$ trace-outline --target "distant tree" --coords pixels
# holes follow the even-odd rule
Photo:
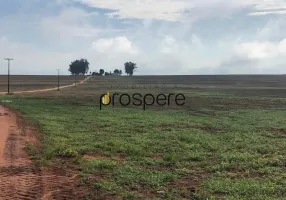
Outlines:
[[[99,74],[102,76],[104,74],[104,70],[102,69],[100,69]]]
[[[72,75],[84,75],[88,73],[89,69],[89,65],[90,63],[85,59],[79,59],[81,60],[76,60],[72,62],[69,66],[69,70]]]
[[[110,73],[106,72],[105,71],[105,76],[107,76],[112,75]]]
[[[115,69],[114,72],[114,74],[119,75],[120,73],[121,72],[117,69]]]
[[[122,70],[119,70],[119,74],[121,77],[122,73]]]
[[[125,68],[125,73],[130,76],[132,76],[134,72],[134,69],[137,68],[136,65],[136,63],[131,62],[127,62],[124,64]]]
[[[93,76],[102,76],[104,74],[101,74],[95,71],[95,72],[92,73]]]

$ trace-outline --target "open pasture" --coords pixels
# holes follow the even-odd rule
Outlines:
[[[58,189],[70,199],[81,196],[81,199],[188,199],[201,200],[212,199],[283,200],[286,195],[286,161],[285,157],[286,141],[286,95],[286,77],[282,75],[248,76],[234,75],[232,76],[154,76],[114,77],[94,77],[82,85],[57,91],[7,96],[1,95],[0,99],[13,101],[2,104],[21,111],[25,120],[32,122],[39,131],[38,137],[41,145],[28,144],[27,149],[37,166],[57,167],[70,176],[78,178],[66,186],[74,190]],[[147,110],[133,106],[106,106],[99,111],[99,97],[107,91],[132,94],[138,92],[143,94],[174,93],[183,93],[187,103],[183,106],[172,105],[168,107],[149,106]],[[51,196],[54,200],[59,196]]]

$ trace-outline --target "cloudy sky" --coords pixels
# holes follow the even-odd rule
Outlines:
[[[15,59],[11,64],[11,73],[16,74],[57,74],[56,69],[61,69],[61,74],[68,74],[68,67],[71,61],[80,58],[87,58],[90,63],[90,70],[95,71],[101,68],[111,72],[116,68],[123,70],[125,61],[137,62],[138,68],[135,74],[142,75],[161,74],[239,74],[286,73],[286,0],[128,0],[0,0],[0,74],[7,73],[7,62],[3,58],[10,57]]]

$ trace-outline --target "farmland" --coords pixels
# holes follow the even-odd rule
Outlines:
[[[57,87],[58,85],[58,76],[53,76],[45,75],[41,76],[33,75],[11,75],[10,78],[10,90],[11,92],[16,91],[33,90],[37,89],[41,89]],[[60,86],[66,85],[73,84],[75,80],[75,76],[60,76]],[[0,78],[0,92],[7,92],[8,75],[1,75]],[[77,76],[77,82],[78,82],[84,79],[84,76]]]
[[[53,180],[47,181],[44,176],[46,169],[55,169],[61,181],[55,177],[54,182],[59,184],[51,186],[55,192],[40,191],[27,195],[33,198],[45,196],[54,199],[194,199],[198,200],[209,199],[270,199],[286,199],[286,161],[285,157],[286,139],[285,111],[286,107],[286,75],[223,75],[219,76],[172,76],[94,77],[83,84],[58,91],[54,91],[15,95],[0,95],[2,104],[18,113],[17,115],[33,128],[37,141],[26,143],[25,148],[38,171],[33,175],[42,176],[42,185],[52,184]],[[186,96],[186,104],[182,106],[173,105],[162,107],[156,105],[147,107],[147,111],[132,105],[125,107],[119,104],[106,106],[99,110],[99,97],[106,92],[131,94],[137,92],[142,94],[181,93]],[[18,76],[14,79],[14,90],[21,90],[57,87],[57,76],[35,76],[31,78]],[[62,85],[73,83],[73,77],[61,77]],[[0,77],[0,91],[6,92],[5,77]],[[25,173],[26,167],[14,169],[18,174]],[[7,177],[7,173],[0,166],[0,176]]]

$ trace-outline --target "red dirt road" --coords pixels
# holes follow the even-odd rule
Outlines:
[[[37,141],[36,136],[37,132],[34,128],[23,121],[16,113],[1,105],[0,106],[0,200],[41,200],[62,200],[83,199],[84,192],[77,187],[76,174],[71,170],[54,167],[47,167],[43,168],[36,167],[25,149],[27,143],[36,143]],[[20,93],[41,92],[55,90],[58,88],[51,88],[49,89],[13,92],[16,93]],[[74,84],[71,85],[59,87],[61,88],[72,87]],[[88,78],[78,83],[81,84],[88,80]],[[7,94],[5,93],[0,93],[1,94]]]
[[[0,106],[0,134],[1,138],[0,145],[1,152],[0,153],[0,199],[24,199],[25,196],[38,197],[34,196],[38,183],[38,179],[33,173],[33,166],[32,162],[24,150],[25,145],[25,141],[31,141],[31,137],[23,132],[19,127],[17,118],[15,114],[10,111],[2,106]]]
[[[33,128],[17,116],[17,114],[2,106],[0,106],[0,139],[1,137],[0,146],[1,151],[0,158],[0,200],[35,200],[39,199],[48,200],[52,199],[59,200],[84,199],[79,195],[83,194],[76,184],[76,173],[68,170],[54,167],[50,167],[40,168],[35,166],[35,165],[25,150],[26,142],[33,143],[37,142],[36,138],[37,130]]]
[[[54,87],[56,88],[51,88],[43,89],[35,90],[21,91],[17,91],[11,93],[15,94],[30,93],[43,92],[57,90],[58,88],[58,87]],[[59,90],[60,89],[71,87],[75,85],[75,83],[74,83],[70,85],[67,85],[59,87]],[[92,77],[87,77],[87,78],[83,80],[76,84],[79,85],[77,84],[82,84],[87,81],[87,80],[91,78]],[[7,94],[7,92],[0,92],[0,95]]]
[[[0,106],[0,200],[47,200],[62,200],[85,199],[81,196],[85,194],[77,187],[76,174],[71,170],[54,167],[36,167],[25,149],[28,143],[36,144],[37,142],[36,136],[38,133],[36,129],[29,125],[18,116],[18,114],[1,105]],[[22,93],[41,92],[55,90],[58,88],[51,88],[49,89],[13,92],[14,93]],[[74,84],[70,85],[59,87],[61,88],[72,87]],[[88,78],[78,83],[81,84],[88,80]],[[3,91],[1,94],[6,94]]]
[[[13,124],[15,124],[15,119],[11,118],[12,117],[8,115],[8,110],[2,106],[0,106],[0,166],[3,162],[3,157],[5,145],[5,143],[8,137],[9,133],[9,132],[12,128]]]

